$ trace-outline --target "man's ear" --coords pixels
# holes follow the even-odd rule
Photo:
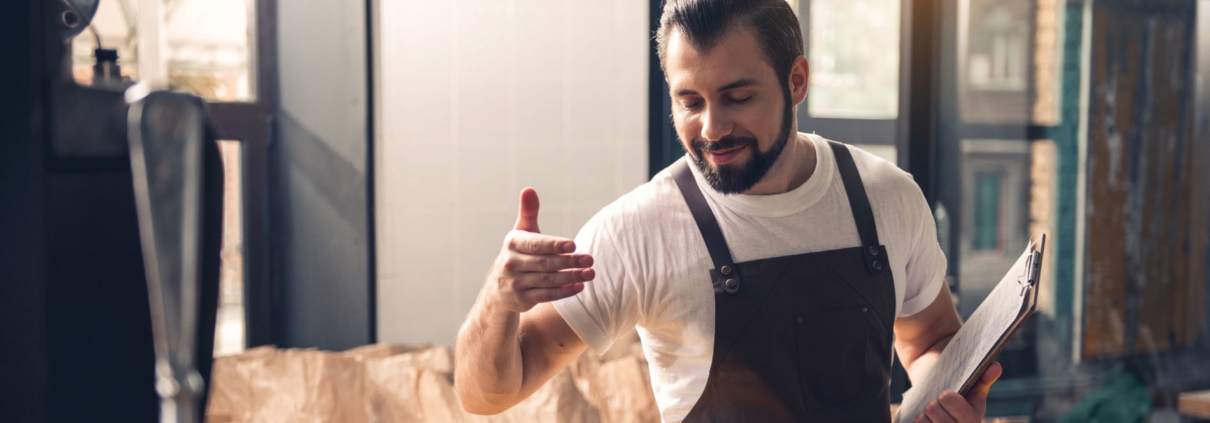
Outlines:
[[[804,100],[806,95],[809,78],[809,65],[807,59],[803,56],[798,56],[793,63],[789,76],[788,87],[789,87],[792,101],[795,106],[801,104]]]

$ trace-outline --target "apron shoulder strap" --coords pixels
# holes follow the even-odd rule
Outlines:
[[[721,288],[728,293],[733,293],[737,292],[741,283],[739,272],[735,265],[725,239],[714,215],[695,180],[688,163],[688,159],[682,158],[673,164],[670,169],[672,176],[684,198],[703,238],[714,265],[712,276],[715,280],[722,279]]]
[[[827,141],[832,149],[858,231],[866,264],[867,270],[876,276],[881,276],[885,270],[886,252],[880,244],[875,221],[871,206],[851,153],[846,145],[833,141]]]

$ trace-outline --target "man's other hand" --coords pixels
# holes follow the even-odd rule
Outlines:
[[[981,422],[986,412],[987,396],[991,386],[1002,375],[1002,366],[998,363],[993,363],[984,373],[978,382],[965,397],[951,391],[945,391],[926,405],[924,412],[917,416],[915,423],[977,423]]]
[[[489,274],[486,287],[488,300],[511,311],[521,313],[529,310],[539,303],[553,301],[575,295],[584,289],[584,282],[591,281],[595,276],[595,272],[591,267],[594,259],[588,254],[574,254],[576,244],[570,239],[540,234],[538,223],[539,200],[535,189],[527,187],[521,193],[519,214],[514,228],[505,238],[503,247]]]

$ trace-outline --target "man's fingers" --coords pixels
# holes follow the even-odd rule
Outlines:
[[[519,288],[527,290],[534,289],[545,289],[554,288],[574,283],[591,281],[595,276],[595,270],[591,269],[580,269],[566,269],[554,272],[544,272],[524,273],[516,277]]]
[[[1004,368],[998,363],[992,363],[979,378],[979,382],[976,382],[974,387],[970,388],[970,392],[967,393],[967,400],[971,402],[978,396],[983,396],[985,401],[987,398],[987,393],[991,388],[991,384],[996,382],[1000,375],[1004,372]]]
[[[1002,367],[998,362],[993,362],[985,371],[976,384],[966,395],[966,400],[975,408],[976,412],[982,415],[986,408],[986,398],[991,387],[994,383],[1002,375]]]
[[[924,414],[927,415],[928,419],[934,423],[957,423],[957,421],[944,410],[940,405],[937,400],[933,400],[926,405]]]
[[[974,423],[979,422],[981,418],[971,404],[962,396],[952,391],[945,391],[938,397],[937,401],[943,410],[958,422],[967,422]]]
[[[552,288],[534,289],[528,290],[523,294],[527,299],[535,304],[554,301],[575,295],[584,289],[584,283],[575,283]]]
[[[981,392],[986,395],[992,385],[1002,374],[1002,366],[997,362],[993,362],[985,371],[976,385],[972,388],[971,392]]]
[[[506,239],[506,245],[508,249],[525,254],[543,255],[564,254],[574,252],[575,248],[574,242],[569,239],[518,230],[513,230]]]
[[[540,231],[538,225],[539,200],[535,189],[531,187],[527,187],[520,193],[520,199],[519,214],[514,229],[517,230],[536,233]]]
[[[533,255],[531,254],[515,254],[509,260],[514,262],[509,266],[509,271],[520,272],[553,272],[565,269],[580,268],[587,268],[591,267],[593,263],[593,259],[590,255],[584,254]]]

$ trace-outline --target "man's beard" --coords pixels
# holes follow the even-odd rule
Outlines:
[[[728,136],[714,142],[697,139],[690,144],[693,151],[691,158],[711,187],[722,194],[735,194],[745,192],[760,182],[779,157],[788,141],[792,127],[793,112],[788,87],[783,89],[783,94],[785,105],[780,131],[777,139],[769,151],[760,152],[756,137],[738,137]],[[751,152],[751,157],[744,165],[734,164],[719,165],[715,170],[706,159],[704,153],[725,150],[747,144]]]

